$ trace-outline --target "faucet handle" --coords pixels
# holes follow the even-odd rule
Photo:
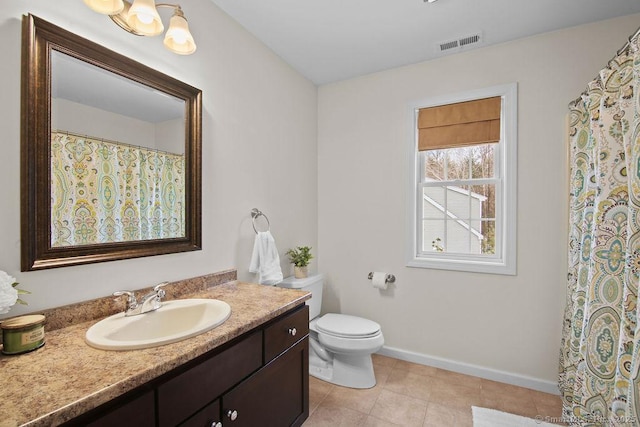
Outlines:
[[[169,284],[169,282],[162,282],[154,287],[153,290],[156,294],[158,299],[163,298],[165,297],[166,293],[167,292],[163,289],[161,288]]]
[[[115,296],[119,296],[126,295],[127,297],[127,309],[134,307],[137,305],[137,301],[134,293],[130,291],[117,291],[112,294]]]

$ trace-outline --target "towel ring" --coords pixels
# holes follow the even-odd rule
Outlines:
[[[260,216],[264,217],[267,222],[267,230],[264,231],[270,231],[270,223],[268,217],[262,212],[256,208],[253,208],[251,211],[252,222],[253,228],[256,234],[258,233],[258,230],[256,226],[256,221]]]

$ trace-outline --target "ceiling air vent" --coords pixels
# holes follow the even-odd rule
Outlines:
[[[482,36],[481,33],[474,33],[476,34],[469,35],[452,40],[443,41],[436,44],[436,48],[438,52],[453,51],[460,50],[468,46],[480,44],[482,40]]]

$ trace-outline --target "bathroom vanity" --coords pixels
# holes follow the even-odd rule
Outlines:
[[[128,394],[69,422],[64,425],[85,426],[105,426],[124,425],[172,427],[177,425],[199,427],[222,426],[299,426],[308,416],[308,311],[307,305],[301,305],[226,345],[211,351],[193,361],[173,370],[156,380],[142,386]]]
[[[1,426],[27,425],[34,426],[67,425],[110,426],[117,425],[160,426],[300,426],[308,416],[308,309],[304,302],[310,296],[303,292],[243,283],[233,281],[209,288],[189,297],[221,299],[232,306],[232,315],[226,322],[210,331],[183,341],[158,347],[131,351],[110,351],[93,349],[84,343],[84,332],[95,320],[48,332],[45,346],[34,352],[15,357],[0,356],[0,368],[7,379],[7,386],[0,391]]]

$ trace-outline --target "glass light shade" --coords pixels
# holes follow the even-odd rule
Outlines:
[[[196,51],[196,45],[188,27],[188,21],[179,13],[177,12],[171,17],[170,24],[164,39],[164,44],[166,48],[177,54],[188,55]]]
[[[84,0],[84,3],[90,8],[96,12],[108,15],[112,15],[120,13],[124,8],[124,4],[123,0]]]
[[[129,13],[127,19],[127,24],[137,32],[140,34],[148,36],[154,36],[162,33],[164,29],[161,19],[157,11],[154,0],[135,0],[129,9]]]

